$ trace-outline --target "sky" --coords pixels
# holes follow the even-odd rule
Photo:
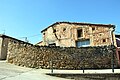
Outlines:
[[[27,37],[28,41],[31,43],[35,44],[42,40],[42,36],[41,31],[50,25],[56,22],[64,21],[75,22],[97,23],[104,24],[112,24],[116,25],[116,29],[115,33],[118,34],[120,34],[120,0],[0,0],[0,34],[4,34],[4,33],[9,36],[22,40],[25,40],[25,37]]]

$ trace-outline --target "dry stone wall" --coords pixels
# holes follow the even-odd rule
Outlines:
[[[17,41],[10,39],[8,45],[8,50],[7,61],[10,63],[16,64],[16,65],[28,67],[35,68],[51,68],[51,65],[53,65],[53,68],[58,69],[80,69],[84,67],[85,68],[111,68],[111,61],[113,56],[111,55],[116,52],[114,51],[116,50],[114,46],[110,46],[94,47],[77,48],[71,47],[59,47],[37,46],[27,43]],[[117,55],[114,55],[114,59],[115,67],[117,67],[116,56]]]

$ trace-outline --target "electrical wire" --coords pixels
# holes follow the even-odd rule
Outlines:
[[[41,35],[42,34],[38,34],[29,36],[19,37],[20,38],[27,38],[25,37],[29,38],[34,37]]]
[[[40,36],[40,34],[37,34],[29,36],[19,37],[19,39],[24,39],[24,41],[29,42],[28,38],[39,36]]]

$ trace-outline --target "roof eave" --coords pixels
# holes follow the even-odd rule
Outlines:
[[[87,23],[83,23],[71,22],[57,22],[49,26],[40,32],[42,33],[48,29],[49,28],[55,25],[63,23],[73,24],[82,25],[95,25],[100,26],[104,26],[109,27],[107,26],[115,28],[115,25],[109,24],[97,24]]]

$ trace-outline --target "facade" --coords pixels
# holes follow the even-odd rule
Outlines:
[[[8,45],[7,47],[8,43],[8,39],[7,38],[6,39],[4,35],[0,34],[0,58],[1,60],[6,59],[7,55],[7,49]]]
[[[40,32],[43,34],[43,39],[42,43],[38,44],[44,46],[49,46],[49,45],[53,46],[70,47],[77,47],[94,46],[100,46],[109,45],[113,44],[116,45],[115,36],[113,32],[113,31],[115,27],[115,25],[107,24],[99,24],[83,23],[67,22],[56,22]],[[113,42],[114,40],[114,44]]]

